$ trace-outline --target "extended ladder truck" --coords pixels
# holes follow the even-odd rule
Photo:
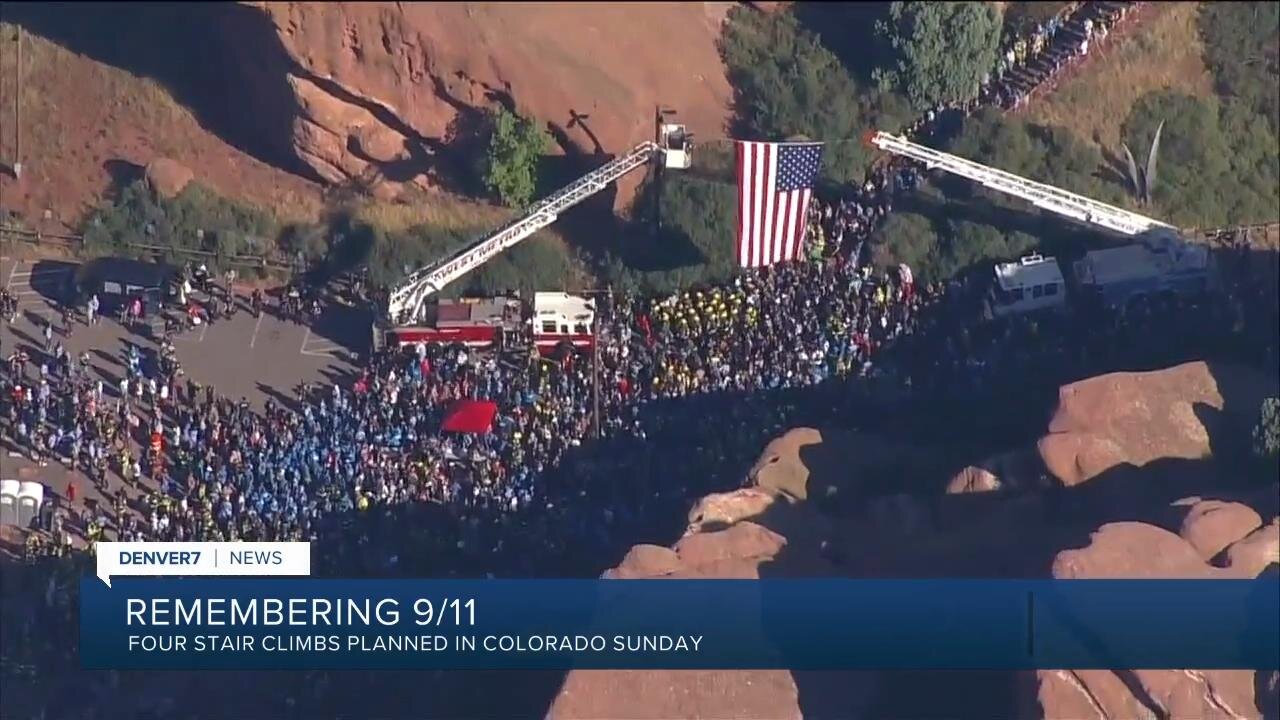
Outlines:
[[[390,291],[384,313],[373,324],[373,349],[423,342],[461,342],[470,346],[508,346],[531,323],[534,343],[541,351],[567,341],[576,346],[591,345],[594,309],[589,300],[566,293],[536,292],[531,313],[517,298],[480,301],[432,301],[432,297],[443,288],[477,268],[501,252],[516,245],[557,220],[562,213],[605,189],[609,184],[638,169],[656,164],[659,168],[684,170],[691,166],[692,136],[683,124],[666,122],[672,111],[657,110],[654,140],[640,143],[627,152],[532,205],[522,216],[436,263],[413,272]]]
[[[1190,242],[1178,228],[1161,221],[909,141],[885,132],[870,132],[863,140],[881,150],[922,163],[927,170],[941,169],[1002,193],[1017,197],[1060,216],[1136,241],[1115,247],[1091,251],[1070,266],[1066,277],[1055,258],[1033,255],[996,265],[990,305],[993,316],[1005,316],[1044,310],[1066,311],[1068,298],[1067,276],[1082,301],[1116,307],[1142,298],[1166,293],[1192,295],[1216,288],[1216,275],[1213,259],[1206,246]]]

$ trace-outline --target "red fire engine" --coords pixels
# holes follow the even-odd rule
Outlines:
[[[412,273],[389,291],[385,307],[381,308],[373,328],[373,346],[377,348],[421,342],[462,342],[474,347],[500,345],[530,341],[544,353],[566,342],[578,347],[591,347],[594,306],[584,298],[560,292],[538,292],[530,309],[512,297],[465,301],[433,300],[436,293],[502,252],[555,222],[562,213],[604,189],[622,176],[645,167],[655,171],[688,169],[691,164],[692,136],[682,124],[667,122],[673,111],[657,108],[655,114],[655,139],[642,143],[526,209],[522,216],[458,251]]]
[[[426,305],[424,323],[400,326],[388,331],[385,338],[386,344],[398,347],[420,343],[459,343],[477,349],[512,349],[529,347],[530,342],[544,355],[566,343],[575,347],[589,349],[593,344],[594,305],[588,298],[563,292],[537,292],[531,307],[517,298],[506,297],[435,301]]]

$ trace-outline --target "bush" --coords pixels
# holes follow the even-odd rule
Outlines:
[[[293,224],[288,226],[282,231],[279,244],[282,251],[291,259],[301,256],[308,265],[313,265],[326,259],[329,251],[329,241],[330,235],[329,228],[320,224]]]
[[[278,222],[267,212],[220,196],[208,188],[193,182],[174,198],[158,198],[141,179],[121,189],[114,199],[102,205],[88,217],[83,228],[87,250],[92,254],[109,254],[139,257],[153,255],[152,251],[130,246],[161,246],[175,250],[199,250],[227,255],[247,254],[270,255],[274,252],[279,232]],[[176,260],[190,259],[178,253],[169,253]]]
[[[1147,147],[1159,122],[1164,122],[1159,153],[1159,169],[1152,189],[1154,200],[1165,220],[1185,226],[1211,227],[1242,223],[1274,221],[1280,214],[1276,192],[1280,179],[1280,156],[1276,152],[1276,138],[1240,101],[1229,101],[1225,107],[1215,98],[1202,99],[1170,91],[1155,91],[1142,96],[1134,105],[1121,131],[1130,147]]]
[[[447,288],[446,292],[492,295],[514,291],[530,294],[536,291],[565,290],[580,289],[576,271],[562,243],[550,236],[540,235],[529,239],[492,259],[472,274],[469,280],[465,278]]]
[[[1039,245],[1035,236],[1019,231],[1006,233],[992,226],[972,221],[948,219],[937,222],[921,213],[899,212],[889,217],[877,230],[872,239],[872,262],[882,270],[904,263],[912,268],[913,275],[924,283],[950,279],[972,269],[986,273],[994,262],[1016,259]]]
[[[1280,398],[1265,398],[1260,407],[1259,418],[1253,430],[1252,437],[1252,447],[1254,458],[1266,468],[1270,469],[1266,476],[1273,480],[1277,477],[1276,467],[1280,462]]]
[[[1006,116],[991,108],[987,108],[966,119],[960,133],[948,144],[947,151],[965,158],[1102,201],[1118,204],[1126,200],[1124,188],[1120,183],[1107,183],[1098,175],[1105,162],[1098,148],[1081,141],[1065,128],[1038,125]],[[943,185],[950,197],[971,197],[981,194],[1004,206],[1026,209],[1029,205],[1024,201],[983,189],[975,183],[958,178],[950,178]]]
[[[1280,44],[1276,42],[1277,30],[1280,26],[1280,5],[1267,2],[1234,2],[1230,3],[1205,3],[1201,5],[1198,22],[1206,63],[1214,78],[1218,92],[1224,99],[1237,100],[1255,114],[1266,119],[1271,135],[1280,134]]]
[[[417,269],[432,264],[469,245],[491,229],[459,229],[420,225],[401,231],[389,233],[366,223],[343,218],[333,225],[335,243],[328,257],[331,270],[338,272],[364,268],[375,285],[393,286]],[[487,295],[514,290],[526,291],[573,288],[574,269],[561,245],[549,236],[536,235],[521,244],[498,255],[477,269],[443,288],[439,294],[443,297],[457,297],[463,295]]]
[[[732,276],[737,267],[735,250],[737,193],[734,185],[683,175],[670,174],[664,177],[660,195],[662,230],[656,239],[642,227],[619,241],[619,249],[604,258],[600,274],[613,286],[626,290],[665,293],[697,283],[722,281]],[[655,192],[653,186],[648,186],[645,193]],[[643,200],[636,205],[643,208],[648,200]]]
[[[736,134],[742,137],[775,141],[801,135],[813,140],[827,142],[823,162],[822,176],[837,182],[861,182],[874,155],[859,142],[865,130],[873,128],[896,132],[912,112],[902,97],[859,86],[832,52],[822,45],[814,34],[802,28],[790,12],[762,13],[740,6],[732,10],[719,46],[735,92]]]
[[[1018,231],[1004,233],[992,226],[964,220],[948,220],[943,239],[943,249],[938,271],[942,278],[952,277],[969,268],[987,268],[996,262],[1011,260],[1026,254],[1039,243],[1033,235]]]
[[[885,62],[872,74],[883,90],[896,90],[905,95],[916,108],[922,110],[939,104],[967,101],[977,97],[982,77],[995,67],[1002,26],[1001,12],[990,2],[891,2],[889,8],[889,16],[876,24],[877,35],[884,47]]]
[[[912,268],[914,276],[923,282],[931,282],[939,278],[939,238],[930,219],[921,214],[906,212],[898,212],[889,216],[877,229],[872,237],[872,261],[878,268],[888,268],[904,263]]]
[[[518,116],[502,107],[489,113],[487,150],[482,160],[481,174],[487,188],[497,196],[503,204],[515,208],[525,208],[532,199],[537,186],[538,166],[542,156],[549,151],[550,138],[534,121]]]

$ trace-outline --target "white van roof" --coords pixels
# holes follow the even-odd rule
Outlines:
[[[1014,262],[1002,263],[995,265],[995,275],[1000,288],[1006,291],[1055,283],[1062,286],[1064,279],[1061,270],[1055,258],[1030,255],[1021,258]]]

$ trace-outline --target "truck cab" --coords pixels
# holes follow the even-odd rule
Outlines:
[[[588,348],[593,347],[595,314],[594,302],[585,297],[563,292],[537,292],[534,297],[533,314],[533,337],[540,352],[549,352],[562,343],[567,343],[575,347]]]

